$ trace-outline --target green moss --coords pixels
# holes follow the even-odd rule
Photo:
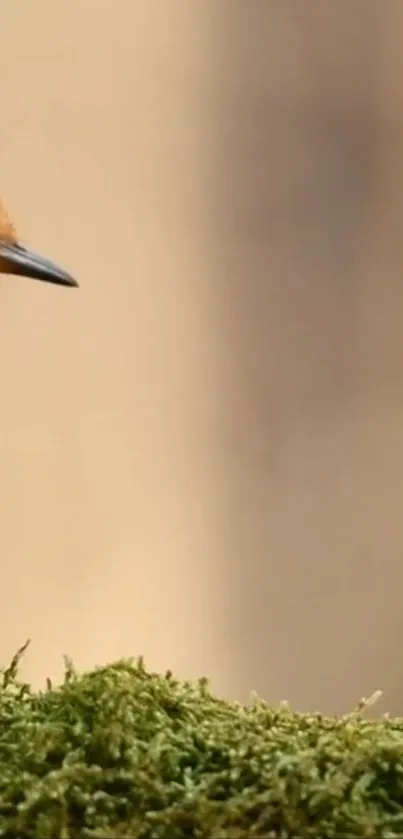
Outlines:
[[[141,661],[124,661],[78,676],[68,661],[63,685],[37,693],[19,681],[17,671],[21,650],[8,669],[1,671],[0,702],[0,836],[42,839],[80,837],[151,839],[278,837],[369,837],[403,837],[403,720],[365,721],[362,707],[341,719],[293,712],[286,706],[274,710],[256,698],[249,707],[220,700],[211,695],[205,680],[192,684],[148,672]]]

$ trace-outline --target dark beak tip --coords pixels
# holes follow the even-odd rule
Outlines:
[[[79,288],[79,284],[75,278],[71,276],[66,274],[65,280],[60,282],[61,285],[65,285],[67,287],[75,288]]]
[[[67,272],[54,263],[16,242],[4,244],[0,245],[0,254],[3,264],[2,269],[2,273],[9,273],[68,287],[79,287],[78,282]]]

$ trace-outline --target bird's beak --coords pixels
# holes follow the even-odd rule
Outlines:
[[[0,245],[0,273],[19,275],[49,283],[72,287],[78,287],[77,281],[63,269],[58,266],[47,259],[24,247],[18,243],[6,243],[2,242]]]

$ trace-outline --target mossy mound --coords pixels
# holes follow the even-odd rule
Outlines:
[[[278,837],[286,838],[367,837],[390,839],[403,836],[403,720],[364,721],[361,708],[340,719],[313,714],[294,714],[287,706],[275,710],[256,698],[249,707],[223,701],[212,696],[204,679],[195,684],[177,682],[169,672],[163,676],[149,673],[141,662],[124,661],[78,676],[68,662],[63,685],[37,693],[17,680],[19,653],[10,667],[3,671],[0,692],[0,836],[9,839],[67,839],[75,837],[154,839]]]

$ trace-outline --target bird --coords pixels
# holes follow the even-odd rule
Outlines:
[[[24,246],[18,238],[15,226],[11,221],[3,204],[0,199],[0,274],[17,275],[36,280],[58,285],[70,287],[78,287],[78,283],[67,271],[36,252]]]

